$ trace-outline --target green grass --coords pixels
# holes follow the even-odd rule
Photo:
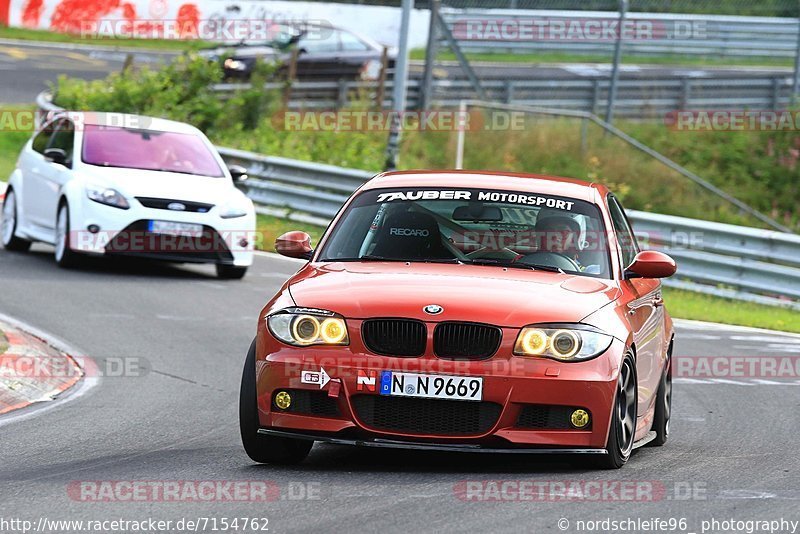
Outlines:
[[[21,28],[13,28],[0,26],[0,38],[60,43],[87,44],[117,47],[149,49],[172,51],[188,51],[197,50],[209,46],[208,42],[197,40],[160,39],[120,38],[111,37],[103,38],[89,38],[78,35],[41,30]]]
[[[769,329],[800,333],[800,321],[798,312],[788,308],[770,306],[749,303],[670,288],[664,288],[663,293],[667,309],[673,318],[677,318],[699,320],[727,324]]]
[[[0,125],[0,181],[7,181],[11,173],[15,167],[18,156],[22,148],[32,133],[24,131],[11,131],[3,130]],[[0,104],[0,113],[4,113],[32,109],[26,106],[9,106]],[[5,123],[2,125],[9,127]]]
[[[775,57],[729,58],[710,56],[667,55],[651,56],[623,55],[623,64],[675,65],[712,67],[737,66],[760,66],[789,67],[793,66],[792,58]],[[525,63],[542,64],[565,63],[611,63],[612,57],[608,54],[580,54],[542,51],[542,52],[511,53],[505,52],[488,52],[482,53],[474,52],[465,54],[470,61],[474,61],[498,63]],[[452,61],[458,59],[450,50],[442,50],[437,55],[437,60]],[[425,49],[415,49],[410,52],[411,59],[418,60],[425,60]]]

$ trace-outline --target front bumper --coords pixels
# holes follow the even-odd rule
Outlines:
[[[71,233],[70,238],[71,248],[78,252],[94,255],[122,255],[156,259],[166,261],[196,263],[211,263],[247,267],[253,264],[253,253],[257,239],[254,213],[237,218],[223,219],[216,213],[217,207],[206,213],[175,211],[145,207],[135,200],[131,201],[131,208],[126,210],[108,206],[85,199],[77,205],[70,204]],[[148,231],[148,223],[152,220],[203,225],[203,237],[154,235]],[[97,227],[97,232],[88,231],[91,226]]]
[[[296,348],[281,345],[267,334],[262,346],[267,354],[257,354],[257,400],[262,433],[289,433],[301,438],[369,446],[427,448],[480,452],[500,450],[536,452],[575,452],[600,453],[606,444],[616,390],[618,366],[624,352],[624,344],[616,340],[605,354],[587,362],[571,363],[510,356],[517,329],[504,330],[503,343],[494,358],[483,361],[442,360],[429,353],[415,359],[371,355],[352,334],[350,347],[318,347]],[[381,370],[413,373],[483,377],[483,398],[481,402],[400,397],[380,395],[378,386],[371,390],[368,381],[375,376],[379,386]],[[588,411],[592,421],[585,429],[576,429],[569,425],[569,413],[578,408]],[[322,388],[301,381],[302,371],[319,372],[323,369],[330,379]],[[283,410],[275,404],[275,394],[285,390],[298,399],[298,406]],[[354,321],[347,321],[354,334],[361,326]]]

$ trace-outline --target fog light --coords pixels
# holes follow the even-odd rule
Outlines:
[[[582,409],[576,409],[571,415],[570,419],[572,426],[579,429],[587,426],[590,421],[590,417],[588,412]]]
[[[87,227],[87,229],[90,233],[95,234],[96,234],[100,231],[100,227],[97,225],[92,224]]]
[[[280,391],[275,397],[275,403],[278,408],[285,410],[289,408],[291,404],[291,397],[289,393],[285,391]]]

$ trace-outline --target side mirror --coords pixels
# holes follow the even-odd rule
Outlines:
[[[47,160],[57,164],[65,165],[67,160],[66,152],[62,149],[56,148],[50,148],[45,150],[43,155]]]
[[[245,167],[237,165],[231,165],[228,169],[231,175],[232,179],[235,184],[240,184],[244,182],[248,179],[247,169]]]
[[[654,278],[666,278],[675,274],[677,268],[674,260],[669,256],[663,253],[655,251],[642,251],[636,255],[633,261],[626,269],[626,277],[631,277]]]
[[[275,251],[282,255],[293,258],[306,259],[310,259],[312,255],[313,250],[310,243],[312,238],[306,233],[301,231],[290,231],[278,237],[275,242]]]

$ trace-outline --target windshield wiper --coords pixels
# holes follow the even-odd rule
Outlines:
[[[338,259],[341,261],[383,261],[398,262],[421,263],[439,263],[452,264],[461,263],[458,259],[454,258],[450,259],[413,259],[391,258],[374,255],[365,255],[358,258],[351,258],[347,260]]]
[[[466,264],[489,266],[495,266],[507,268],[512,268],[528,270],[539,270],[559,273],[564,274],[563,270],[559,268],[545,265],[534,265],[525,263],[507,262],[501,260],[487,259],[470,259],[461,261]]]

